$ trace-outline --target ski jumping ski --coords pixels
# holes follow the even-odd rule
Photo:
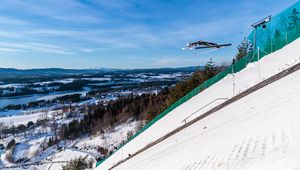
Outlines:
[[[200,40],[200,41],[189,43],[187,44],[187,48],[183,48],[183,50],[188,49],[205,49],[210,48],[217,49],[227,47],[233,45],[231,44],[220,44],[209,42],[204,41]]]

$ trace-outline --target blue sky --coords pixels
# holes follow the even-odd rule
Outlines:
[[[1,0],[0,7],[0,67],[10,67],[26,69],[31,68],[57,67],[64,68],[94,68],[99,67],[122,68],[143,68],[178,67],[205,64],[210,57],[219,62],[229,61],[236,52],[236,47],[241,40],[251,32],[250,24],[270,14],[275,14],[297,2],[297,0],[77,0]],[[189,42],[201,39],[221,43],[234,43],[233,47],[212,52],[202,51],[184,51],[180,49]]]

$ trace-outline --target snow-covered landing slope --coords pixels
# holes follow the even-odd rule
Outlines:
[[[100,169],[107,169],[123,159],[136,152],[150,143],[184,124],[182,121],[187,117],[195,112],[197,113],[186,121],[189,121],[214,107],[223,101],[218,101],[197,112],[198,109],[219,98],[230,98],[233,96],[232,77],[233,76],[229,75],[225,78],[178,107],[171,112],[137,137],[127,144],[120,150],[107,159],[107,160],[97,167]],[[243,91],[263,80],[272,76],[283,70],[300,62],[300,39],[296,40],[282,49],[267,56],[266,56],[258,62],[250,64],[243,70],[235,74],[235,94]],[[259,76],[259,70],[260,72],[260,79]]]
[[[213,169],[251,169],[256,170],[260,169],[265,170],[267,169],[278,170],[300,169],[300,71],[297,71],[255,92],[199,121],[149,149],[121,164],[116,169],[145,170],[150,169],[200,169],[204,170]]]

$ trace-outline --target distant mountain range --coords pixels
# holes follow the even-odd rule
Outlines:
[[[120,69],[106,68],[84,69],[72,69],[52,68],[30,69],[26,69],[4,68],[0,68],[0,80],[6,79],[23,78],[29,78],[50,77],[57,77],[55,76],[64,77],[72,76],[89,75],[114,74],[125,73],[152,72],[162,73],[179,72],[192,72],[199,68],[201,69],[204,67],[189,66],[191,67],[166,68],[162,68],[144,69]]]

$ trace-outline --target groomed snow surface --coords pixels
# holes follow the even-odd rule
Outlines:
[[[120,165],[115,169],[288,169],[299,168],[300,154],[300,116],[297,112],[300,108],[300,72],[298,71],[242,99],[198,122]],[[223,101],[218,101],[199,111],[196,111],[202,107],[218,98],[231,98],[233,95],[233,80],[231,74],[225,78],[175,109],[144,132],[127,144],[121,149],[110,157],[103,163],[96,168],[99,169],[108,169],[118,162],[132,154],[171,131],[184,124],[181,120],[196,112],[187,122],[209,110]],[[243,70],[235,74],[234,78],[235,82],[235,94],[239,93],[258,83],[258,82],[270,77],[300,62],[300,38],[280,50],[265,57],[258,62],[250,64]]]

